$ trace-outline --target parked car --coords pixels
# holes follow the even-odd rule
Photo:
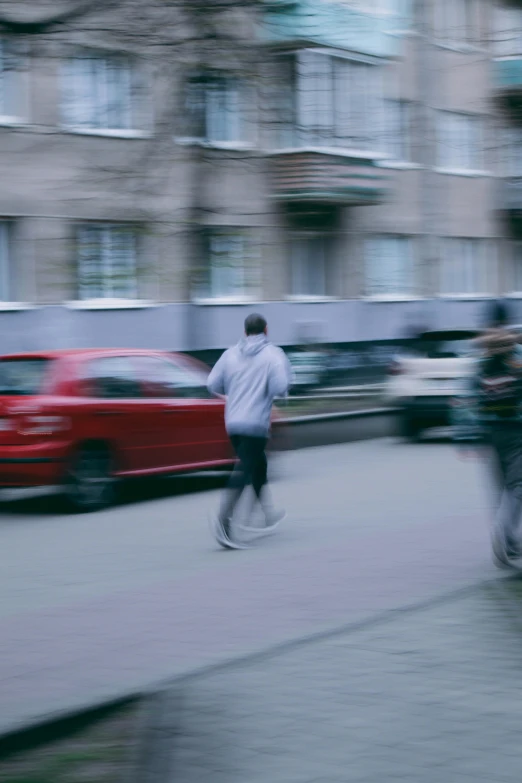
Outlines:
[[[411,353],[396,356],[389,369],[385,386],[385,396],[390,404],[399,408],[401,433],[408,439],[416,439],[424,430],[434,427],[449,426],[452,400],[461,388],[463,379],[472,371],[472,360],[476,350],[472,341],[479,335],[476,330],[460,329],[432,331],[421,333]]]
[[[296,351],[288,354],[288,358],[292,368],[293,374],[293,380],[291,392],[297,394],[311,390],[321,384],[326,368],[326,358],[324,354],[318,351]]]
[[[232,466],[234,459],[224,425],[224,401],[211,396],[206,388],[207,367],[185,356],[145,350],[77,350],[0,356],[0,487],[19,487],[61,485],[72,506],[79,510],[91,510],[109,504],[114,496],[116,479]]]

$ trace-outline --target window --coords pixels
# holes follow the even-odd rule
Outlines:
[[[20,118],[23,113],[23,93],[21,81],[21,68],[22,64],[21,57],[18,55],[15,43],[4,39],[0,41],[0,117],[11,119],[15,119]]]
[[[204,254],[206,261],[199,287],[196,294],[203,298],[230,299],[241,299],[247,297],[253,293],[255,289],[254,270],[249,245],[246,234],[241,230],[217,229],[206,231],[204,237]]]
[[[412,241],[409,237],[397,236],[381,236],[368,239],[365,247],[366,263],[365,267],[366,275],[366,294],[373,296],[383,295],[390,296],[396,295],[401,296],[414,294],[416,288],[414,276],[414,268],[412,246]]]
[[[131,357],[108,357],[89,362],[84,378],[83,389],[86,396],[114,399],[127,399],[138,398],[142,396],[142,390]]]
[[[385,103],[385,131],[384,147],[394,160],[401,161],[410,161],[410,106],[409,102],[401,100],[387,100]]]
[[[29,396],[36,395],[42,392],[46,375],[53,360],[43,358],[36,358],[32,359],[4,359],[0,361],[0,395],[25,395]]]
[[[438,132],[438,165],[444,168],[460,170],[479,170],[482,165],[480,119],[477,115],[471,115],[439,111]]]
[[[187,123],[186,136],[211,143],[238,142],[246,140],[246,124],[244,98],[244,88],[239,79],[229,75],[216,73],[196,76],[189,79],[186,92],[185,105]]]
[[[494,22],[493,39],[492,41],[494,54],[500,57],[514,55],[522,53],[522,9],[497,6],[494,9]]]
[[[293,61],[292,76],[294,99],[290,101],[290,96],[286,88],[281,97],[283,121],[283,144],[288,144],[288,124],[293,125],[293,145],[306,146],[319,146],[349,148],[364,151],[373,151],[378,148],[382,118],[381,82],[380,71],[377,66],[306,50],[298,52]]]
[[[476,0],[438,0],[433,5],[435,17],[434,22],[435,34],[440,38],[446,41],[463,42],[472,42],[478,38],[477,12],[478,8]]]
[[[516,127],[512,127],[504,130],[500,137],[502,141],[500,146],[499,153],[501,168],[501,175],[509,177],[522,177],[522,130]]]
[[[150,356],[142,356],[136,358],[135,362],[138,369],[139,376],[142,382],[145,396],[149,398],[190,398],[207,399],[211,397],[206,387],[206,380],[172,362]]]
[[[330,290],[329,281],[334,261],[334,238],[327,235],[312,235],[298,235],[292,238],[290,249],[291,267],[291,295],[299,297],[318,297],[327,296]]]
[[[63,112],[65,125],[73,129],[114,130],[128,130],[132,128],[133,78],[133,69],[129,58],[122,55],[102,55],[87,53],[67,60],[65,67]]]
[[[136,250],[137,239],[135,231],[131,228],[119,225],[90,225],[79,227],[77,237],[79,292],[80,299],[122,298],[127,299],[136,298],[137,287]]]
[[[11,298],[11,277],[10,240],[11,227],[9,223],[0,221],[0,301],[9,301]]]
[[[489,289],[487,273],[486,244],[484,240],[465,238],[445,238],[442,243],[441,276],[440,292],[444,295],[470,295],[487,293]]]

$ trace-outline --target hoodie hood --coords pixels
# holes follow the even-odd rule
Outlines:
[[[240,351],[243,356],[248,357],[256,355],[266,348],[269,343],[265,334],[261,334],[259,335],[253,335],[242,338],[238,345]]]

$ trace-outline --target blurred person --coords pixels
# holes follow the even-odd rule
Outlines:
[[[455,439],[470,453],[481,442],[485,448],[495,488],[496,512],[492,535],[492,545],[494,557],[498,566],[510,566],[522,556],[522,551],[519,530],[522,507],[522,348],[517,335],[509,329],[509,315],[505,302],[497,301],[490,304],[484,333],[476,341],[480,353],[477,359],[475,370],[466,381],[464,390],[454,404]]]
[[[250,314],[245,321],[245,334],[238,344],[225,352],[216,364],[208,378],[209,392],[226,396],[225,421],[227,431],[238,459],[238,463],[223,495],[214,530],[216,539],[223,548],[240,549],[245,546],[235,540],[232,531],[232,520],[239,500],[245,488],[251,485],[255,494],[254,504],[260,503],[265,519],[265,532],[272,531],[285,515],[284,510],[277,510],[273,505],[267,489],[267,460],[265,451],[270,431],[272,407],[275,398],[287,396],[292,376],[289,363],[283,351],[268,341],[266,320],[260,314]]]

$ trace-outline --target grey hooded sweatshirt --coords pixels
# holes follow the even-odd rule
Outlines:
[[[279,348],[269,343],[265,334],[245,337],[235,346],[227,350],[215,365],[208,378],[208,388],[212,393],[226,396],[225,420],[227,431],[230,435],[247,435],[267,438],[270,428],[271,412],[274,398],[286,396],[292,377],[290,365],[283,351]]]

